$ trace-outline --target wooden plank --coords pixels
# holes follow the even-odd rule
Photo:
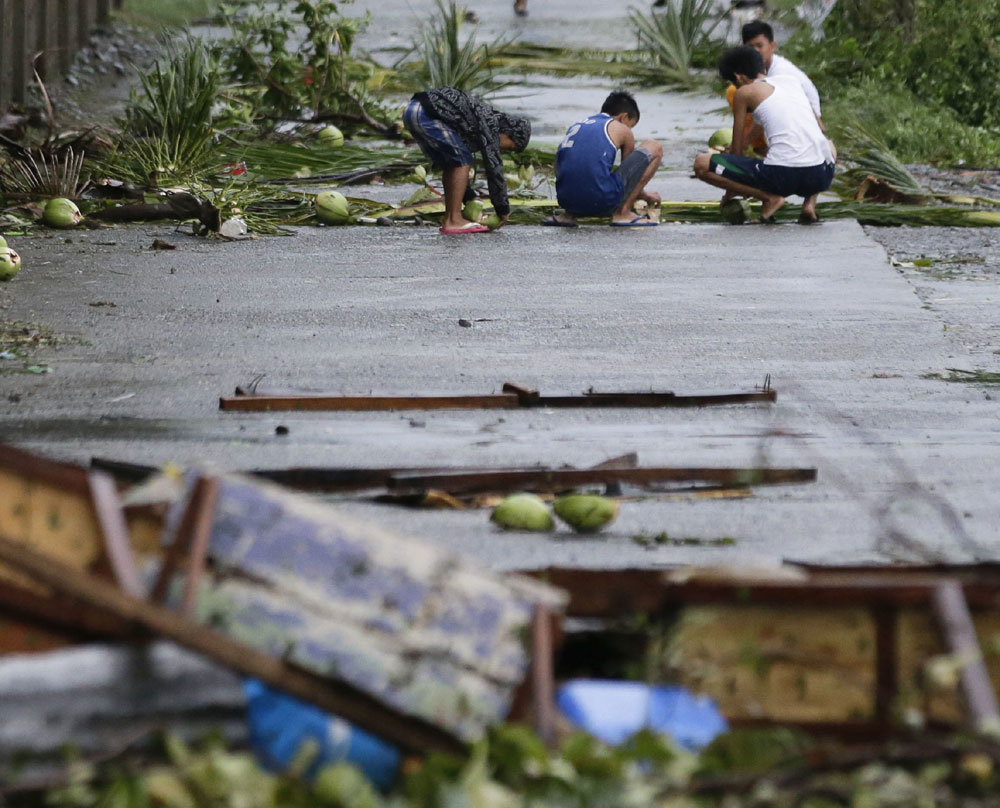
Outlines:
[[[80,601],[147,631],[152,635],[173,641],[243,675],[256,677],[270,685],[333,713],[409,752],[423,755],[430,751],[461,753],[466,747],[453,736],[440,728],[387,707],[351,685],[315,675],[248,647],[212,630],[196,624],[180,615],[129,595],[0,536],[0,560],[60,594]]]
[[[25,40],[27,9],[27,0],[10,0],[4,9],[6,33],[2,55],[4,72],[10,72],[10,100],[16,104],[23,104],[26,98],[26,91],[28,83],[28,61],[30,57],[27,52],[30,48],[32,40]]]
[[[538,606],[535,611],[532,620],[532,655],[531,668],[532,698],[536,732],[547,745],[554,746],[556,742],[556,722],[553,631],[552,623],[554,617],[545,606]]]
[[[111,476],[99,471],[91,471],[88,476],[93,503],[104,541],[103,546],[118,585],[126,592],[135,597],[144,596],[144,589],[134,557],[128,527],[114,480]]]
[[[710,579],[699,576],[695,569],[686,580],[671,580],[671,573],[657,570],[595,570],[556,567],[525,572],[569,593],[567,615],[574,617],[620,617],[640,612],[655,613],[680,604],[803,604],[837,607],[873,606],[930,606],[935,588],[941,581],[940,571],[923,572],[918,569],[902,572],[876,567],[841,572],[835,567],[824,572],[814,569],[797,579],[787,580],[734,576]],[[979,608],[996,609],[1000,600],[1000,575],[998,571],[990,581],[980,580],[965,587],[968,601]]]
[[[513,409],[521,406],[516,395],[500,395],[470,396],[330,396],[308,395],[264,396],[259,395],[220,397],[220,411],[370,411],[464,409]]]
[[[969,725],[977,731],[995,731],[1000,728],[1000,713],[995,692],[984,661],[973,621],[960,584],[954,580],[943,580],[934,589],[933,602],[936,617],[944,635],[949,650],[960,666],[960,678]]]
[[[491,491],[526,490],[533,491],[564,491],[585,485],[626,483],[648,487],[665,483],[710,484],[731,487],[814,482],[818,472],[813,468],[694,468],[660,467],[631,469],[620,468],[510,470],[466,472],[451,472],[435,474],[394,474],[388,481],[388,488],[395,490],[415,490],[436,489],[455,494]]]
[[[199,591],[199,587],[204,570],[218,495],[218,481],[213,478],[202,478],[197,482],[200,488],[199,505],[192,527],[188,565],[181,605],[181,613],[189,616],[193,615]]]
[[[13,7],[13,0],[0,0],[0,55],[3,55],[4,69],[0,69],[0,115],[5,112],[13,97],[13,72],[6,67],[6,54],[11,53],[13,48],[12,41],[13,33],[12,29],[13,17],[12,11]]]
[[[270,395],[258,393],[220,397],[220,409],[226,411],[355,411],[544,408],[636,408],[691,407],[776,401],[776,391],[772,390],[730,394],[678,395],[671,393],[590,393],[572,396],[541,396],[533,390],[490,395],[422,396],[340,396],[320,394],[286,394]],[[520,389],[507,384],[506,389]]]

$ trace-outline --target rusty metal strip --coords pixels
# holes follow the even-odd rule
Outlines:
[[[34,580],[51,588],[56,594],[74,599],[160,637],[173,641],[243,675],[256,677],[272,686],[339,716],[411,753],[423,755],[431,750],[461,755],[466,747],[450,733],[425,721],[404,714],[345,682],[315,675],[235,641],[217,631],[198,624],[181,615],[132,596],[22,545],[0,536],[0,561]]]
[[[698,483],[736,487],[777,484],[815,482],[817,475],[816,468],[706,468],[651,467],[637,469],[619,468],[508,470],[440,473],[436,474],[399,474],[391,476],[386,483],[393,490],[438,489],[454,494],[509,490],[558,491],[569,490],[582,485],[626,483],[643,486],[652,486],[658,483]]]
[[[98,471],[89,471],[88,476],[91,498],[103,538],[104,548],[116,581],[122,590],[135,597],[143,597],[144,588],[136,563],[131,543],[129,529],[125,517],[114,478],[108,474]]]
[[[514,409],[521,406],[516,395],[497,394],[493,395],[445,396],[351,396],[295,395],[269,396],[264,395],[220,397],[220,411],[380,411],[407,410],[470,409]]]
[[[960,583],[950,578],[941,582],[934,588],[933,599],[934,611],[949,650],[960,666],[960,678],[969,724],[972,729],[979,731],[993,731],[1000,726],[1000,710],[979,643],[974,624]]]
[[[639,408],[692,407],[776,401],[777,391],[768,387],[748,392],[723,394],[679,395],[672,392],[646,392],[640,393],[618,392],[601,393],[591,390],[581,395],[563,396],[543,396],[537,391],[508,382],[503,385],[503,393],[487,395],[429,396],[342,396],[319,393],[292,394],[286,391],[270,394],[238,386],[235,396],[220,398],[220,409],[226,411],[368,411],[401,410],[551,408]]]
[[[191,531],[188,567],[181,604],[181,613],[188,616],[193,615],[198,595],[198,587],[203,574],[218,493],[218,480],[210,477],[198,479],[198,498],[199,504]]]

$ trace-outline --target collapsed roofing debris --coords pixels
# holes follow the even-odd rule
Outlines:
[[[989,672],[1000,664],[995,654],[984,656],[977,637],[1000,632],[995,608],[1000,582],[995,567],[825,569],[821,568],[622,570],[548,569],[501,575],[440,549],[347,517],[335,507],[251,477],[198,470],[161,474],[122,496],[112,477],[0,445],[0,654],[35,653],[100,639],[134,643],[168,639],[224,669],[259,680],[339,716],[414,755],[439,750],[462,753],[490,727],[512,718],[532,720],[544,739],[556,734],[555,683],[582,642],[614,637],[625,619],[640,615],[670,629],[670,643],[641,651],[652,673],[713,697],[733,725],[779,723],[856,738],[892,733],[902,720],[954,726],[965,703],[967,725],[982,731],[1000,723]],[[617,479],[634,471],[626,456],[600,465]],[[562,614],[589,627],[562,626]],[[603,661],[624,665],[628,654]]]

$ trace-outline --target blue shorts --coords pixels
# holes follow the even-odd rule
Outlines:
[[[733,181],[758,189],[766,193],[784,197],[795,196],[806,198],[827,190],[833,179],[835,167],[834,163],[825,163],[808,167],[792,167],[765,164],[761,159],[731,154],[714,154],[710,160],[710,167],[713,172]]]
[[[405,109],[403,117],[405,127],[412,134],[424,154],[434,167],[439,169],[473,165],[475,161],[469,148],[459,134],[452,127],[427,115],[419,101],[413,99]]]

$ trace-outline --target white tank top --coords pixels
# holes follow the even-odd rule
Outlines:
[[[772,85],[773,91],[753,112],[754,120],[763,127],[768,146],[765,164],[795,167],[810,167],[833,161],[829,143],[819,126],[811,106],[799,82],[794,76],[778,75],[756,80]]]

